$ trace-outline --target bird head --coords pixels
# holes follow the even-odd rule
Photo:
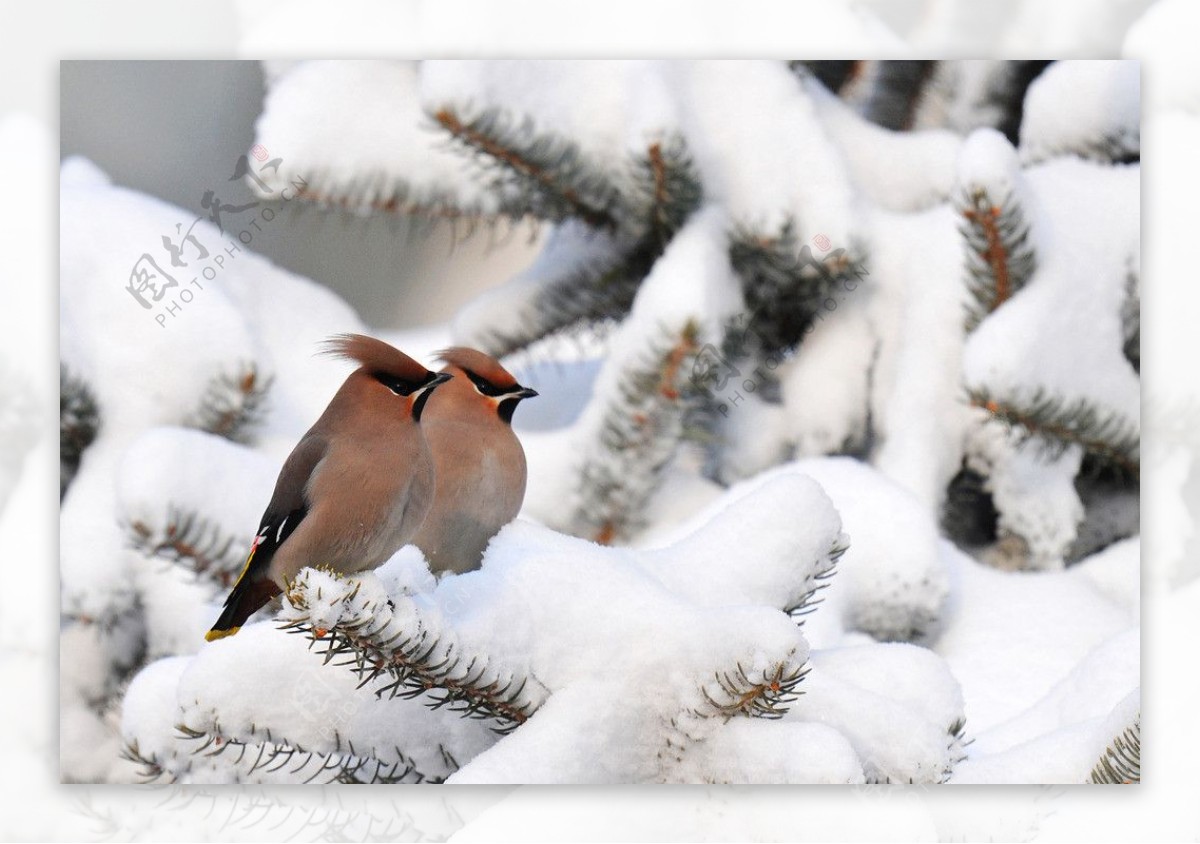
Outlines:
[[[461,375],[471,386],[472,393],[476,398],[490,404],[503,422],[510,423],[516,407],[522,400],[537,396],[537,391],[519,384],[513,375],[494,358],[480,351],[465,347],[452,347],[436,353],[435,357],[448,365],[442,369],[443,374]]]
[[[394,396],[403,400],[410,411],[414,421],[419,421],[424,406],[433,390],[453,377],[450,373],[431,371],[417,361],[385,342],[360,334],[342,334],[327,340],[325,353],[357,362],[361,366],[351,378],[358,378],[364,389],[373,391],[368,395],[375,397],[386,395],[380,392],[384,388]]]

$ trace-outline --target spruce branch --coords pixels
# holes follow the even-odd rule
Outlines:
[[[945,128],[964,135],[986,126],[998,129],[1013,145],[1017,144],[1027,89],[1051,62],[1046,61],[972,60],[970,61],[939,61],[916,104],[913,124],[915,128]]]
[[[1071,156],[1104,165],[1126,165],[1140,163],[1140,128],[1135,125],[1131,127],[1114,128],[1098,136],[1060,138],[1054,145],[1043,142],[1022,147],[1022,163],[1027,167],[1056,158]]]
[[[149,784],[164,779],[174,781],[173,777],[167,773],[159,759],[153,754],[142,752],[138,742],[134,739],[124,743],[120,752],[120,757],[139,766],[138,776],[141,784]]]
[[[472,338],[472,342],[498,358],[525,350],[545,337],[583,330],[599,330],[605,325],[623,318],[629,311],[640,284],[658,255],[639,244],[629,251],[570,266],[563,275],[545,280],[527,308],[528,318],[500,327],[490,327],[486,333]]]
[[[962,219],[960,231],[966,242],[966,274],[972,301],[968,308],[966,327],[968,332],[974,330],[983,320],[1024,286],[1037,268],[1036,256],[1029,238],[1030,226],[1022,208],[1011,192],[1003,196],[993,196],[983,187],[963,191],[955,205]]]
[[[938,784],[948,783],[957,765],[967,758],[966,748],[972,743],[974,739],[967,739],[965,731],[966,722],[965,716],[954,721],[947,727],[945,735],[946,745],[946,754],[936,780]],[[892,784],[913,785],[918,783],[913,777],[899,778],[877,770],[868,770],[866,777],[867,784]]]
[[[1140,274],[1131,258],[1126,277],[1125,294],[1121,310],[1123,341],[1123,354],[1136,371],[1140,373]]]
[[[445,777],[427,775],[418,770],[416,763],[397,748],[389,750],[396,759],[388,760],[362,754],[340,736],[336,738],[337,749],[332,752],[319,752],[271,735],[271,731],[251,725],[246,736],[227,736],[219,726],[210,731],[198,730],[180,724],[176,726],[179,741],[191,744],[165,759],[143,751],[135,739],[126,743],[122,750],[122,757],[140,766],[139,775],[143,783],[199,781],[210,771],[215,772],[218,758],[221,762],[220,775],[222,780],[231,774],[238,783],[286,781],[313,784],[353,783],[358,784],[438,783]]]
[[[307,185],[296,189],[295,198],[323,210],[337,209],[359,214],[374,212],[404,217],[415,217],[441,221],[451,221],[465,220],[473,226],[494,222],[507,218],[496,212],[490,212],[476,206],[463,206],[455,201],[450,191],[420,193],[415,191],[404,182],[393,186],[387,194],[381,197],[373,196],[359,196],[352,190],[344,192],[323,191]]]
[[[573,330],[595,330],[627,316],[640,285],[664,251],[666,245],[702,201],[702,185],[682,139],[674,136],[650,144],[644,156],[631,158],[622,192],[613,208],[620,229],[613,238],[612,254],[583,261],[565,260],[566,271],[543,282],[526,310],[527,317],[501,329],[489,329],[485,335],[475,340],[499,357],[522,351],[543,338]],[[593,230],[592,237],[605,237],[605,232]]]
[[[647,501],[659,484],[663,470],[677,450],[683,423],[697,396],[688,377],[700,348],[698,325],[690,320],[679,331],[663,330],[663,339],[651,343],[646,352],[628,368],[614,398],[605,410],[597,449],[585,458],[577,484],[578,504],[568,522],[573,533],[605,545],[628,536],[642,525]]]
[[[855,80],[863,73],[868,63],[864,61],[830,60],[792,60],[787,63],[790,70],[802,79],[813,77],[832,93],[840,94],[848,87],[854,84]]]
[[[249,540],[225,534],[219,526],[193,511],[187,511],[171,506],[163,526],[151,526],[141,521],[134,521],[126,526],[131,547],[148,557],[164,559],[183,567],[197,577],[206,577],[221,589],[229,589],[238,576],[245,562],[244,550],[250,546]]]
[[[756,338],[762,353],[767,355],[794,349],[822,312],[837,307],[837,292],[854,290],[857,285],[850,279],[861,279],[867,274],[862,255],[855,256],[842,247],[819,259],[815,258],[807,244],[801,245],[794,221],[783,222],[777,234],[766,237],[742,226],[730,236],[730,263],[742,281],[744,299],[749,316],[746,332]]]
[[[714,681],[700,689],[708,710],[700,712],[711,717],[724,717],[744,716],[777,719],[782,718],[799,695],[798,687],[810,670],[805,664],[792,661],[784,661],[752,678],[739,662],[732,671],[714,673]]]
[[[132,629],[140,630],[143,620],[144,609],[140,597],[130,588],[122,597],[130,596],[128,604],[107,608],[101,613],[84,612],[77,606],[65,605],[60,613],[62,621],[80,625],[91,629],[99,636],[107,637],[122,635]],[[131,666],[142,658],[139,654],[132,658]]]
[[[188,418],[185,424],[242,444],[250,444],[256,429],[265,418],[267,394],[273,381],[272,376],[261,376],[255,363],[241,363],[236,371],[220,373],[209,380],[199,405]]]
[[[840,535],[832,544],[827,554],[820,558],[805,578],[797,600],[782,608],[784,612],[796,620],[798,625],[803,626],[806,617],[815,611],[823,601],[817,594],[830,586],[839,562],[850,546],[845,535]]]
[[[628,168],[627,186],[622,195],[621,223],[643,242],[642,246],[657,258],[668,242],[703,201],[703,187],[700,177],[683,138],[677,134],[652,142],[644,155],[633,159]]]
[[[323,644],[322,654],[326,664],[337,658],[338,664],[350,666],[361,678],[360,686],[376,684],[376,696],[422,698],[431,709],[445,707],[463,717],[493,720],[496,732],[506,733],[525,721],[546,697],[537,682],[493,666],[484,654],[466,655],[451,631],[444,631],[410,600],[393,601],[387,598],[360,594],[362,582],[334,577],[329,573],[307,568],[301,571],[286,593],[287,603],[280,617],[283,629],[309,637],[312,646]],[[332,619],[325,616],[323,610],[335,604],[338,608]]]
[[[663,719],[663,745],[656,755],[661,769],[659,782],[683,781],[674,776],[685,759],[732,719],[737,717],[776,720],[783,718],[802,693],[800,686],[811,670],[805,656],[799,656],[794,649],[769,659],[765,667],[757,670],[747,668],[743,661],[735,661],[731,667],[712,672],[711,678],[699,686],[696,703]]]
[[[1094,784],[1131,784],[1140,783],[1140,711],[1132,724],[1114,738],[1091,771],[1090,782]]]
[[[539,219],[557,222],[574,216],[595,228],[614,230],[618,223],[612,212],[618,197],[609,175],[586,157],[575,143],[555,135],[539,131],[531,118],[516,120],[497,109],[488,109],[468,118],[450,106],[443,106],[433,113],[433,118],[459,148],[471,154],[494,174],[494,187],[500,196],[505,213],[517,217],[531,215]]]
[[[947,762],[942,771],[939,782],[944,784],[950,780],[955,766],[967,758],[967,748],[975,739],[966,737],[966,716],[964,715],[951,723],[947,730],[947,749],[948,753]]]
[[[84,450],[95,440],[100,428],[99,408],[94,395],[86,383],[67,368],[65,364],[60,364],[60,499],[77,472]]]
[[[940,63],[936,61],[881,60],[864,62],[865,67],[860,69],[856,77],[860,88],[851,92],[865,118],[876,124],[892,130],[907,130],[913,128],[917,109],[923,94]]]
[[[1083,398],[1069,402],[1051,395],[1039,387],[1026,398],[999,399],[984,388],[967,388],[970,405],[984,410],[996,421],[1017,432],[1022,440],[1034,439],[1049,455],[1058,456],[1070,445],[1077,445],[1098,461],[1136,479],[1140,476],[1140,431],[1135,423],[1113,412],[1102,411]]]

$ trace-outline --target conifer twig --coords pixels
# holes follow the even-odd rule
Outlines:
[[[313,646],[324,645],[320,653],[327,663],[338,657],[361,677],[361,685],[376,684],[376,696],[422,698],[432,708],[445,707],[463,717],[494,720],[496,732],[507,732],[525,721],[546,696],[535,681],[495,668],[483,654],[465,654],[450,631],[440,631],[409,601],[403,601],[404,612],[398,611],[398,604],[385,596],[367,596],[360,593],[361,581],[350,582],[322,570],[303,569],[287,591],[287,605],[280,617],[283,629],[308,636]],[[326,607],[333,603],[339,606],[334,622],[311,616],[310,608]]]
[[[244,550],[250,546],[250,541],[224,534],[219,526],[196,513],[171,506],[164,524],[160,527],[153,527],[141,521],[134,521],[127,526],[131,546],[146,556],[160,558],[183,566],[194,574],[210,578],[222,589],[230,588],[244,564]]]
[[[273,380],[272,376],[262,376],[253,362],[241,363],[235,373],[224,372],[210,379],[199,405],[188,420],[188,425],[245,445],[251,441],[255,430],[264,421],[266,410],[266,399]]]
[[[783,223],[777,234],[766,236],[743,227],[734,232],[730,241],[730,259],[732,267],[741,279],[748,320],[744,334],[754,339],[762,355],[771,355],[796,348],[820,314],[837,306],[839,291],[851,292],[858,287],[851,279],[863,279],[867,274],[863,258],[841,247],[820,258],[814,256],[808,244],[801,245],[794,221],[789,220]]]
[[[702,186],[684,142],[677,135],[650,143],[644,156],[631,158],[620,195],[614,198],[615,210],[619,211],[620,230],[613,239],[613,254],[607,258],[590,260],[583,264],[568,262],[569,270],[560,277],[545,281],[531,306],[529,317],[512,326],[490,332],[485,342],[492,355],[503,356],[522,350],[549,335],[581,328],[595,329],[608,322],[626,317],[639,287],[661,255],[666,245],[702,201]]]
[[[738,715],[774,719],[782,718],[799,695],[798,687],[810,670],[805,664],[793,664],[782,662],[752,679],[740,663],[735,666],[733,670],[714,674],[714,682],[700,690],[710,709],[707,714],[726,718]]]
[[[573,215],[595,228],[615,229],[618,224],[611,211],[617,193],[601,169],[586,159],[576,145],[559,137],[536,131],[532,120],[526,119],[518,124],[497,110],[489,110],[471,118],[464,118],[451,106],[443,106],[433,113],[434,120],[456,142],[494,163],[504,175],[500,184],[518,188],[517,197],[510,197],[510,211],[518,216],[529,213],[541,218],[557,221]]]
[[[627,370],[615,396],[605,412],[596,451],[586,457],[579,475],[577,507],[568,522],[572,532],[606,545],[624,537],[640,526],[646,502],[657,486],[663,469],[677,448],[686,412],[695,397],[686,373],[692,368],[686,364],[700,351],[698,325],[690,320],[677,332],[667,332],[663,341],[652,345],[642,359]]]
[[[100,422],[99,408],[94,395],[86,383],[67,368],[65,364],[60,364],[60,497],[64,495],[77,470],[85,450],[94,440],[99,432]]]
[[[968,388],[969,405],[985,410],[995,420],[1020,433],[1022,437],[1035,439],[1052,454],[1057,455],[1069,445],[1078,445],[1095,458],[1135,478],[1140,475],[1140,434],[1135,424],[1114,413],[1101,411],[1083,398],[1068,402],[1050,395],[1040,387],[1027,398],[1006,400],[995,397],[986,388]]]
[[[844,536],[838,538],[830,548],[827,554],[820,558],[805,579],[803,589],[798,599],[782,609],[802,626],[806,616],[816,611],[824,599],[817,596],[820,592],[830,586],[839,562],[849,548]]]
[[[1094,784],[1131,784],[1140,783],[1140,712],[1130,726],[1114,738],[1094,767],[1090,775],[1090,782]]]
[[[983,187],[963,192],[957,204],[963,223],[960,228],[967,245],[967,273],[972,302],[968,310],[966,326],[970,332],[987,316],[1007,301],[1026,284],[1036,269],[1036,257],[1029,239],[1030,226],[1021,208],[1011,193],[1002,197],[992,197]]]

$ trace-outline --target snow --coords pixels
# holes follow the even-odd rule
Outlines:
[[[569,221],[551,228],[545,239],[545,245],[527,269],[502,285],[487,290],[462,309],[454,318],[453,332],[456,343],[489,349],[497,335],[513,326],[527,327],[537,319],[536,305],[539,297],[549,286],[582,273],[595,271],[595,267],[616,263],[622,256],[619,244],[614,237],[586,226],[577,221]]]
[[[760,781],[802,773],[811,781],[842,782],[866,778],[936,781],[944,775],[957,745],[947,730],[962,719],[962,694],[939,657],[913,645],[880,645],[819,652],[790,718],[800,723],[736,728],[742,735],[776,728],[795,756],[747,749],[743,758],[725,720],[704,712],[727,694],[707,677],[739,669],[747,677],[771,676],[777,665],[803,667],[809,650],[801,630],[777,608],[795,600],[794,587],[842,538],[837,514],[814,480],[795,474],[760,482],[754,490],[733,494],[680,530],[681,538],[659,548],[636,551],[598,546],[520,520],[504,529],[490,544],[481,570],[442,579],[431,589],[411,548],[375,573],[345,579],[310,570],[297,581],[286,616],[329,630],[363,617],[372,622],[356,634],[381,643],[416,629],[442,653],[468,658],[491,678],[528,678],[520,700],[536,710],[527,723],[477,756],[456,756],[465,765],[450,782],[593,782],[726,780],[753,766]],[[246,734],[248,719],[287,719],[293,708],[284,703],[212,706],[228,735]],[[194,686],[182,679],[180,695],[193,728],[216,731],[201,696],[221,694],[198,673]],[[257,637],[274,636],[273,644],[229,642],[285,663],[284,634],[259,624]],[[201,653],[230,674],[224,682],[241,685],[233,657],[216,658],[226,639]],[[759,566],[751,579],[726,570],[733,554]],[[799,506],[807,515],[803,523],[780,520],[780,509]],[[315,680],[298,679],[298,688],[310,689],[324,672],[311,656]],[[750,529],[734,540],[728,524],[747,524]],[[818,757],[806,741],[814,740],[829,753]],[[906,726],[898,740],[891,727],[899,718]],[[305,725],[291,725],[289,734],[308,735]]]
[[[799,457],[828,454],[861,444],[866,434],[867,411],[870,400],[869,373],[875,346],[875,339],[864,300],[869,293],[864,290],[864,297],[848,300],[841,310],[817,322],[805,341],[804,354],[795,356],[780,375],[785,427]],[[811,396],[822,396],[821,401],[813,401]],[[738,418],[745,414],[739,410]]]
[[[645,369],[682,344],[688,333],[693,333],[692,344],[698,350],[721,343],[724,327],[742,306],[741,293],[729,262],[727,233],[729,222],[722,207],[710,205],[696,212],[676,235],[639,287],[628,317],[614,331],[609,343],[609,352],[597,376],[589,402],[571,431],[571,459],[563,465],[577,467],[574,473],[559,472],[556,499],[578,502],[550,522],[562,526],[570,522],[571,511],[581,506],[587,491],[574,488],[579,468],[589,461],[603,463],[613,458],[601,439],[609,412],[628,413],[623,395],[630,369]],[[618,476],[641,471],[640,466],[616,466],[612,471]],[[680,373],[673,388],[682,389],[688,374]]]
[[[1117,634],[1091,650],[1072,670],[1032,707],[1016,717],[978,734],[973,751],[982,754],[991,754],[1006,750],[1034,736],[1050,733],[1072,724],[1105,717],[1130,694],[1136,691],[1140,678],[1140,639],[1138,630],[1133,628]]]
[[[245,539],[244,547],[247,551],[256,525],[245,517],[246,512],[259,513],[266,509],[281,464],[259,452],[204,431],[164,426],[149,430],[129,446],[117,473],[117,515],[123,522],[144,524],[152,530],[162,529],[175,512],[203,512],[207,520],[224,533],[237,533]]]
[[[1117,635],[1090,652],[1081,663],[1033,707],[1015,718],[978,735],[970,756],[955,770],[954,783],[1010,782],[1015,783],[1084,783],[1112,740],[1132,724],[1139,711],[1140,648],[1137,629]]]
[[[529,722],[479,758],[489,782],[576,781],[587,754],[578,732],[582,723],[598,749],[582,781],[624,781],[673,775],[658,756],[666,747],[665,721],[707,707],[705,695],[721,701],[725,694],[709,680],[715,672],[740,669],[750,678],[771,674],[777,665],[802,666],[809,650],[798,627],[779,609],[757,604],[761,593],[777,603],[790,598],[779,586],[795,581],[789,565],[797,548],[821,554],[838,535],[836,517],[815,484],[794,479],[763,490],[757,502],[777,500],[780,493],[802,490],[826,508],[826,523],[796,527],[794,539],[781,545],[773,536],[762,540],[760,561],[775,559],[774,581],[748,594],[728,594],[722,582],[674,576],[673,568],[696,566],[701,573],[714,565],[695,550],[725,530],[721,524],[703,526],[694,537],[671,548],[641,553],[599,546],[520,521],[505,528],[490,545],[481,570],[441,580],[432,592],[410,592],[420,581],[409,559],[407,575],[397,578],[387,570],[346,581],[310,570],[297,588],[306,597],[289,612],[327,629],[367,611],[374,625],[362,634],[384,642],[415,622],[440,649],[473,658],[494,677],[528,678],[521,698],[539,709]],[[240,721],[227,705],[219,707],[224,731],[244,732],[246,717],[271,719],[271,707],[251,703]],[[579,718],[579,699],[588,713],[605,713],[614,730],[628,737],[623,750],[595,738],[603,733],[605,719]],[[502,748],[531,742],[555,761],[539,766],[538,756]],[[706,733],[718,729],[723,719],[696,715],[694,728]],[[453,778],[471,782],[473,762]],[[325,673],[313,656],[304,654],[319,675]],[[565,705],[567,723],[554,726]],[[502,622],[515,616],[525,619],[521,625]],[[704,554],[721,554],[721,547],[707,547]],[[291,708],[283,704],[276,714],[283,718]],[[465,763],[473,754],[465,752],[454,757]],[[552,737],[569,729],[571,740]],[[190,700],[194,693],[181,691],[181,699]],[[284,634],[264,628],[263,636]]]
[[[253,450],[208,433],[191,429],[160,427],[148,431],[130,445],[117,472],[116,516],[125,531],[142,525],[152,542],[169,542],[171,527],[184,528],[183,517],[189,513],[202,513],[204,521],[192,543],[216,558],[217,567],[233,578],[240,572],[257,524],[248,513],[262,513],[268,504],[281,463]],[[148,657],[195,652],[219,611],[208,579],[166,559],[140,555],[133,563],[134,585],[145,616]],[[212,537],[226,537],[227,546],[205,547]]]
[[[871,274],[864,282],[865,290],[881,289],[869,305],[879,341],[870,410],[883,438],[873,462],[883,473],[910,488],[931,512],[935,512],[947,483],[960,468],[959,448],[966,422],[960,394],[963,295],[961,239],[949,235],[954,226],[951,210],[942,205],[925,212],[900,218],[880,211],[868,249]]]
[[[839,614],[846,628],[862,631],[882,640],[920,638],[935,632],[949,588],[946,566],[938,551],[936,523],[909,491],[853,458],[809,458],[779,467],[734,489],[752,489],[793,472],[816,480],[833,501],[851,545],[839,562],[838,573],[823,596],[828,604],[811,617],[814,624],[823,616]]]
[[[850,540],[841,531],[841,518],[823,489],[809,477],[783,474],[751,495],[733,489],[678,530],[685,537],[652,555],[646,555],[643,564],[669,589],[704,606],[734,603],[761,604],[785,609],[797,605],[808,590],[820,585],[810,578],[832,565],[831,552],[845,547]],[[754,555],[741,553],[749,543],[754,549]],[[794,522],[794,513],[803,513],[803,522]]]
[[[845,166],[821,122],[810,98],[800,96],[801,82],[781,63],[738,61],[685,63],[676,68],[685,118],[682,128],[706,188],[708,200],[721,202],[735,224],[743,225],[764,236],[774,236],[788,219],[794,221],[803,240],[821,232],[839,247],[851,248],[854,229],[855,198]],[[778,173],[795,173],[799,178],[780,179]],[[755,148],[755,155],[740,155],[740,151]]]
[[[976,432],[968,448],[968,464],[989,478],[988,487],[998,512],[998,532],[1018,538],[1028,567],[1041,570],[1061,568],[1066,554],[1077,537],[1085,511],[1073,481],[1080,470],[1083,452],[1078,446],[1070,446],[1056,457],[1040,452],[1036,443],[1019,443],[1017,434],[992,425]]]
[[[975,130],[967,138],[958,154],[957,184],[969,191],[980,189],[985,191],[998,203],[1018,189],[1019,162],[1016,150],[1000,132],[989,127]]]
[[[1087,155],[1099,140],[1116,145],[1120,149],[1139,150],[1141,106],[1140,89],[1140,62],[1125,60],[1093,60],[1079,61],[1066,60],[1053,63],[1031,85],[1026,96],[1020,135],[1021,156],[1028,163],[1043,161],[1054,156],[1073,153]]]
[[[768,653],[801,663],[807,648],[794,624],[777,610],[769,612],[752,605],[715,606],[706,612],[691,606],[694,601],[665,589],[649,571],[629,565],[628,551],[605,549],[531,525],[516,523],[498,535],[489,548],[483,570],[457,578],[444,586],[445,601],[462,601],[465,605],[456,615],[456,631],[464,640],[485,644],[492,653],[524,655],[533,674],[552,689],[600,672],[620,676],[625,663],[646,658],[645,642],[659,642],[651,659],[673,676],[678,670],[667,666],[672,657],[685,660],[684,675],[702,674],[691,666],[696,662],[715,668],[743,661],[748,672],[765,669]],[[527,624],[495,627],[499,617],[510,617],[512,601]],[[734,628],[743,632],[732,640],[720,633]],[[567,594],[576,596],[570,603],[552,598]],[[707,586],[707,593],[714,596],[715,586]]]
[[[965,184],[978,184],[1000,196],[1013,196],[1030,222],[1037,267],[1027,284],[990,314],[967,339],[962,354],[963,382],[972,389],[984,388],[999,401],[1021,407],[1041,390],[1058,398],[1066,408],[1080,401],[1136,430],[1140,422],[1140,378],[1122,353],[1124,331],[1121,317],[1129,273],[1139,273],[1139,167],[1102,165],[1073,158],[1059,158],[1023,170],[1014,182],[1014,163],[1008,143],[989,130],[978,130],[967,143],[962,167]],[[986,424],[972,432],[967,444],[968,463],[989,477],[989,487],[999,512],[1001,532],[1020,538],[1029,566],[1042,569],[1061,567],[1086,513],[1074,485],[1083,454],[1075,445],[1054,456]]]
[[[1140,612],[1141,548],[1140,550],[1140,532],[1114,542],[1110,536],[1107,543],[1088,550],[1090,556],[1071,567],[1071,571],[1087,579],[1115,604],[1127,610],[1132,622],[1137,622]],[[1123,532],[1127,534],[1132,530],[1138,530],[1138,521],[1125,528]],[[1135,516],[1141,511],[1135,511]]]
[[[791,430],[787,403],[768,402],[757,392],[743,393],[735,380],[720,398],[725,400],[726,410],[717,410],[721,415],[716,434],[723,446],[716,475],[723,482],[730,483],[750,477],[790,457],[794,449],[791,439],[796,436]],[[757,383],[752,376],[741,384],[742,389]]]
[[[1001,397],[1028,390],[1033,383],[1069,401],[1083,398],[1136,424],[1140,416],[1140,388],[1137,374],[1122,355],[1122,330],[1119,313],[1125,292],[1125,277],[1131,256],[1136,254],[1139,230],[1139,167],[1111,167],[1066,157],[1023,171],[1036,211],[1033,224],[1039,231],[1038,270],[1022,290],[984,321],[968,340],[963,354],[963,371],[966,384],[986,386]]]
[[[61,508],[60,566],[63,582],[64,640],[76,643],[62,653],[62,709],[75,737],[62,745],[64,776],[88,781],[129,776],[113,769],[114,740],[99,708],[114,691],[112,681],[144,651],[148,656],[192,652],[210,620],[217,586],[195,580],[163,560],[146,560],[130,548],[124,518],[162,525],[169,507],[186,503],[205,518],[216,518],[235,540],[251,533],[280,462],[344,376],[336,365],[313,357],[317,341],[336,331],[361,330],[361,322],[336,296],[313,283],[276,268],[204,219],[192,231],[209,249],[212,278],[193,267],[175,271],[180,288],[168,291],[158,310],[147,311],[123,291],[139,249],[157,253],[161,236],[190,215],[180,209],[113,185],[95,165],[78,158],[65,161],[61,204],[62,360],[95,394],[102,422],[96,441],[87,449]],[[268,458],[198,432],[158,427],[186,424],[211,378],[238,373],[247,362],[255,362],[262,377],[275,375],[260,436]],[[278,301],[294,302],[297,310],[285,325],[276,323]],[[191,466],[188,475],[178,474],[182,463]],[[240,480],[229,495],[229,478]]]
[[[787,717],[819,722],[835,728],[848,739],[861,760],[867,782],[918,783],[939,782],[951,771],[962,749],[952,730],[962,719],[962,698],[958,684],[942,660],[928,650],[911,645],[894,643],[818,651],[812,658],[813,672],[806,682],[805,692]]]
[[[524,61],[428,61],[421,66],[420,97],[429,112],[445,106],[468,109],[467,117],[486,107],[532,117],[536,131],[548,132],[577,142],[582,153],[613,173],[625,167],[625,153],[640,153],[674,126],[673,107],[662,62],[642,61],[604,61],[525,60]],[[548,77],[556,81],[549,93],[544,83]],[[577,108],[580,101],[588,102],[587,110]]]
[[[305,61],[284,74],[270,87],[262,114],[256,126],[256,142],[282,161],[276,173],[261,176],[271,191],[280,191],[299,179],[314,196],[365,214],[394,200],[401,206],[408,202],[434,205],[447,201],[487,212],[495,210],[495,197],[464,176],[461,160],[445,147],[432,122],[421,109],[417,94],[419,85],[417,63],[410,61],[360,61]]]
[[[841,151],[854,186],[884,208],[896,211],[915,211],[947,198],[954,184],[954,160],[962,140],[955,133],[942,129],[931,129],[915,132],[895,132],[867,121],[814,80],[809,80],[805,87],[812,97],[829,135]]]
[[[495,737],[485,725],[445,710],[433,710],[418,701],[377,697],[371,689],[356,689],[359,680],[350,672],[327,672],[321,660],[308,653],[308,643],[302,637],[282,634],[271,624],[251,625],[236,636],[209,645],[188,666],[178,683],[177,695],[182,712],[181,723],[195,730],[242,739],[281,736],[308,750],[331,753],[352,748],[354,755],[367,756],[390,765],[410,759],[425,776],[445,776],[447,763],[442,751],[454,758],[470,758],[489,746]]]
[[[767,785],[781,783],[839,784],[859,784],[865,781],[861,763],[851,742],[836,730],[818,722],[788,722],[777,724],[751,719],[742,719],[731,722],[701,747],[702,758],[697,762],[697,767],[707,772],[707,780],[725,784]]]
[[[932,653],[912,646],[830,652],[815,663],[810,710],[795,710],[799,723],[733,728],[732,738],[716,719],[685,715],[705,703],[697,688],[715,667],[738,665],[751,677],[771,668],[774,652],[799,665],[808,651],[800,631],[781,613],[752,605],[787,603],[792,597],[778,587],[798,580],[784,564],[798,558],[819,557],[840,534],[837,515],[813,480],[785,476],[731,502],[681,540],[664,548],[639,552],[603,548],[522,522],[506,528],[490,546],[481,571],[442,580],[434,589],[414,549],[407,549],[381,570],[348,582],[310,571],[302,590],[307,597],[303,616],[331,629],[357,607],[374,605],[381,637],[408,612],[416,612],[425,630],[437,631],[452,621],[458,649],[467,654],[486,654],[489,666],[507,665],[539,682],[528,692],[536,702],[542,684],[549,696],[526,725],[488,750],[459,748],[457,760],[473,759],[451,782],[606,782],[650,778],[744,782],[739,772],[753,770],[761,780],[859,781],[863,775],[852,745],[872,752],[871,775],[924,779],[939,776],[948,746],[944,729],[960,716],[957,689]],[[162,759],[184,759],[159,729],[143,733],[142,707],[161,705],[159,682],[177,683],[183,723],[190,728],[231,738],[262,737],[267,729],[309,749],[330,750],[329,721],[363,753],[390,760],[378,742],[399,730],[393,719],[417,717],[390,702],[386,717],[368,691],[356,704],[349,672],[332,678],[301,640],[264,625],[251,625],[236,637],[211,644],[175,675],[158,666],[128,692],[126,737]],[[899,706],[915,723],[948,722],[910,734],[901,747],[880,748],[881,720],[847,738],[817,722],[829,721],[839,683],[854,682],[867,689],[897,688],[901,673],[913,691],[899,693]],[[768,528],[751,560],[777,560],[758,589],[735,577],[738,590],[706,574],[730,551],[727,522],[752,517]],[[777,727],[772,752],[749,749],[749,758],[719,749],[741,747],[735,736]],[[784,537],[775,508],[804,501],[811,518]],[[264,670],[281,672],[308,703],[298,708],[273,692],[280,684],[262,680]],[[662,756],[694,732],[715,737],[672,763]],[[664,733],[677,696],[693,701]],[[529,623],[497,628],[498,617],[523,614]],[[201,781],[212,772],[187,766],[179,775]],[[728,647],[738,640],[757,642],[750,652]],[[403,735],[421,735],[419,727],[406,723]],[[722,631],[734,629],[748,636],[731,639]],[[389,595],[393,610],[379,614]],[[434,724],[443,742],[446,725]]]
[[[1070,572],[1002,572],[976,562],[943,540],[942,553],[951,571],[952,587],[945,615],[947,622],[933,649],[945,659],[963,687],[970,733],[977,736],[1031,708],[1107,638],[1129,629],[1128,612],[1108,601],[1096,588]],[[1136,566],[1136,560],[1126,560],[1127,565]]]

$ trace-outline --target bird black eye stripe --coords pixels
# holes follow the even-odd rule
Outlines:
[[[420,387],[419,384],[401,379],[383,372],[375,372],[372,376],[385,386],[398,395],[407,396]]]
[[[473,372],[468,370],[464,370],[465,373],[481,394],[491,397],[495,397],[505,395],[508,391],[502,388],[497,387],[490,382]]]

